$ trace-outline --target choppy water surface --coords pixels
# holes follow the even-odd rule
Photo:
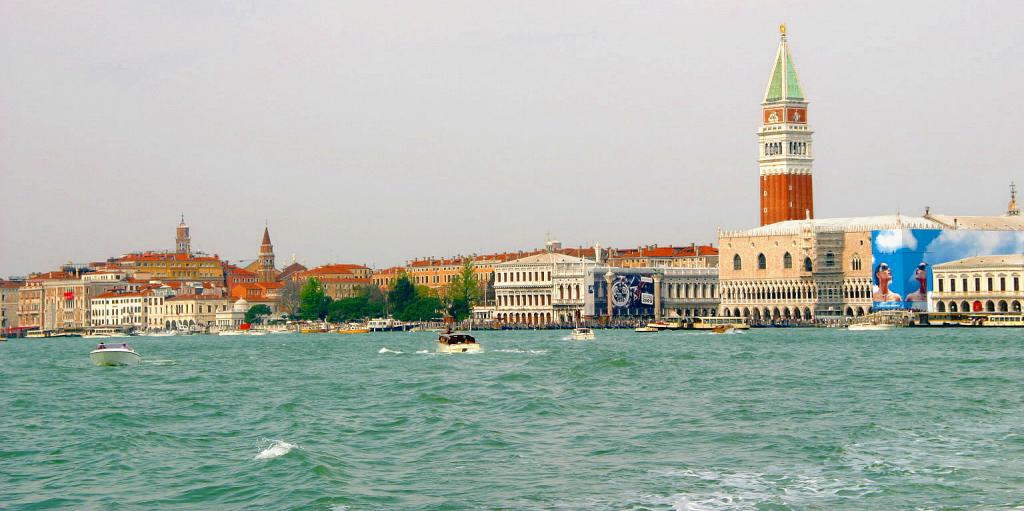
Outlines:
[[[1024,509],[1024,330],[904,330],[885,332],[768,329],[733,335],[669,332],[598,331],[597,342],[569,342],[566,332],[477,332],[485,352],[473,355],[435,355],[434,333],[132,338],[145,363],[130,368],[98,368],[88,363],[89,339],[13,340],[0,346],[0,509],[585,509],[589,510]]]

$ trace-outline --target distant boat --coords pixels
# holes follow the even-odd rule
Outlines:
[[[848,326],[846,330],[853,331],[885,331],[897,328],[897,325],[888,323],[855,323]]]
[[[344,335],[353,334],[365,334],[370,332],[370,328],[351,326],[346,328],[338,330],[336,333]]]
[[[724,334],[736,332],[736,328],[731,325],[721,324],[719,325],[714,325],[711,329],[712,334]]]
[[[573,330],[570,336],[571,340],[595,340],[596,338],[595,332],[592,329],[584,327],[578,327]]]
[[[642,326],[634,329],[635,332],[646,333],[657,332],[661,331],[659,329],[654,327],[648,326]]]
[[[106,345],[101,342],[90,354],[90,358],[93,363],[98,366],[115,366],[132,365],[141,361],[141,356],[125,343],[117,345]]]
[[[655,321],[647,323],[647,327],[654,328],[660,330],[664,329],[668,329],[672,326],[668,323],[663,321]]]
[[[464,353],[479,352],[481,347],[474,337],[468,334],[462,333],[444,333],[439,336],[438,343],[438,353]]]

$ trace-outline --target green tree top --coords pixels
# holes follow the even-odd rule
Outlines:
[[[325,318],[331,301],[325,294],[322,284],[316,278],[309,278],[300,292],[299,307],[299,318],[306,320],[316,320]]]

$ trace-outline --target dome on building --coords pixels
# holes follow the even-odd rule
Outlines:
[[[233,311],[238,312],[247,312],[250,307],[248,302],[244,298],[240,298],[233,306]]]

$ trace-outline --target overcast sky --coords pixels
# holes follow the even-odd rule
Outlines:
[[[254,258],[267,220],[281,267],[294,255],[307,265],[346,261],[382,267],[421,257],[523,249],[541,246],[548,231],[567,246],[714,243],[717,228],[746,228],[758,225],[757,133],[762,98],[778,43],[778,24],[785,21],[815,135],[815,205],[817,217],[907,213],[999,214],[1005,211],[1011,179],[1024,186],[1024,31],[1024,10],[1019,2],[568,2],[536,1],[394,2],[24,1],[0,0],[0,276],[49,270],[66,261],[87,262],[141,249],[171,249],[179,214],[185,213],[195,248],[233,260]]]

